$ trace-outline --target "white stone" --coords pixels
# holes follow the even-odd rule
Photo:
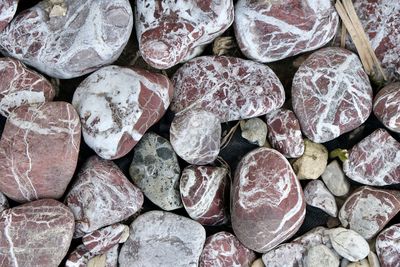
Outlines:
[[[329,267],[338,267],[339,265],[339,258],[333,253],[331,249],[324,245],[320,245],[312,247],[308,250],[305,260],[305,267],[322,267],[320,266]]]
[[[266,141],[267,131],[267,127],[266,123],[262,120],[258,118],[252,118],[250,119],[245,121],[241,121],[240,123],[241,133],[242,137],[252,143],[254,143],[258,145],[259,146],[264,146],[264,145]]]
[[[339,197],[348,194],[350,189],[350,185],[346,178],[344,173],[342,169],[337,160],[335,160],[330,163],[327,166],[323,174],[321,175],[322,179],[329,190],[332,194]]]
[[[308,205],[319,208],[333,217],[336,217],[338,212],[337,203],[336,205],[335,197],[330,193],[321,180],[314,180],[309,182],[304,189],[304,194],[306,202]]]
[[[353,262],[347,265],[347,267],[370,267],[368,260],[364,259],[363,260],[355,262]]]
[[[343,228],[337,228],[331,230],[329,235],[333,247],[339,255],[351,261],[358,261],[367,257],[370,251],[369,245],[365,239],[361,235],[354,231]]]
[[[368,256],[368,260],[370,267],[379,267],[381,266],[379,260],[377,256],[374,252],[370,251],[369,255]]]

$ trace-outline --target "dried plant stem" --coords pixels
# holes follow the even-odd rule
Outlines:
[[[220,149],[221,150],[223,150],[228,145],[234,134],[240,123],[239,121],[235,126],[233,126],[230,130],[223,138],[221,142]]]

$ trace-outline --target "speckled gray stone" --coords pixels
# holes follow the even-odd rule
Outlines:
[[[177,157],[171,145],[168,140],[154,133],[146,133],[134,149],[134,155],[129,172],[133,181],[154,204],[167,211],[177,209],[183,207],[180,197],[179,188],[180,169]]]

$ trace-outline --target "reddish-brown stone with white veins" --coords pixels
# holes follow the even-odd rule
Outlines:
[[[68,256],[67,260],[65,264],[65,267],[86,267],[89,260],[95,256],[82,244],[81,244],[71,253]]]
[[[265,1],[239,0],[235,8],[235,20],[234,25],[236,38],[240,48],[244,55],[259,62],[272,62],[302,53],[307,51],[311,51],[321,47],[328,43],[335,35],[339,20],[333,4],[331,0],[299,0]]]
[[[388,85],[381,89],[375,97],[374,101],[373,110],[376,117],[389,129],[395,132],[400,133],[400,82],[396,82],[398,83],[393,83]]]
[[[83,236],[82,241],[85,246],[92,254],[97,255],[106,253],[110,249],[114,246],[119,243],[124,243],[127,239],[129,235],[129,227],[123,224],[117,223],[101,229],[96,230],[89,234]]]
[[[58,266],[68,251],[71,242],[74,229],[74,217],[70,210],[64,205],[56,200],[48,199],[44,199],[25,204],[3,211],[0,215],[0,265],[5,267],[8,266],[32,266],[49,267]]]
[[[194,166],[192,165],[185,168],[182,172],[180,183],[180,193],[183,204],[190,217],[204,225],[216,225],[224,223],[228,221],[227,204],[225,200],[225,196],[228,183],[227,178],[228,171],[226,168],[209,166]]]
[[[305,202],[303,192],[298,180],[289,163],[286,158],[276,150],[265,148],[259,148],[246,155],[240,162],[236,170],[233,185],[232,193],[231,212],[232,226],[235,233],[239,240],[247,247],[258,252],[266,252],[272,249],[295,234],[303,222],[305,215]]]
[[[381,267],[398,267],[400,264],[400,224],[395,224],[382,231],[376,238],[376,251],[380,261]]]
[[[162,0],[158,1],[140,0],[136,2],[135,19],[136,17],[136,31],[139,44],[139,49],[145,61],[155,68],[166,69],[196,56],[202,52],[205,45],[211,42],[218,36],[222,34],[232,24],[234,15],[234,8],[232,0],[211,1],[207,0],[200,1],[196,0]]]
[[[141,191],[127,179],[115,163],[93,156],[88,159],[78,174],[77,179],[66,197],[67,206],[71,209],[74,214],[76,222],[75,237],[79,237],[105,226],[119,222],[128,218],[136,213],[141,207],[143,203],[143,195]]]
[[[363,186],[349,196],[339,212],[339,218],[344,228],[345,226],[357,232],[366,239],[372,239],[378,232],[382,230],[387,223],[400,211],[400,191],[392,190],[378,189],[366,186]]]
[[[356,128],[366,121],[372,110],[372,90],[369,79],[362,66],[356,54],[344,49],[331,47],[318,50],[311,55],[299,68],[294,77],[292,88],[292,102],[294,111],[300,123],[303,133],[311,140],[317,143],[323,143],[334,139],[339,136]]]
[[[2,31],[8,24],[11,21],[15,14],[17,10],[18,2],[18,0],[2,0],[2,2],[0,4],[0,31]]]
[[[268,138],[272,147],[276,149],[280,152],[286,157],[291,158],[295,158],[299,157],[303,155],[305,149],[299,122],[298,121],[295,114],[290,110],[280,109],[267,114],[266,118],[268,130]]]
[[[199,267],[250,267],[252,263],[256,258],[256,256],[254,252],[244,246],[233,234],[226,232],[219,232],[207,238],[200,259]]]
[[[400,143],[396,140],[384,129],[378,129],[365,138],[350,150],[348,159],[343,163],[343,169],[346,175],[351,179],[360,183],[368,185],[381,186],[400,183]]]
[[[64,193],[75,171],[78,158],[81,134],[81,127],[77,113],[71,104],[64,102],[47,102],[39,104],[24,105],[14,110],[9,116],[4,129],[0,143],[0,172],[3,176],[0,180],[0,191],[15,201],[24,202],[42,198],[60,198]]]
[[[26,104],[40,103],[53,100],[55,95],[55,91],[51,83],[44,77],[38,73],[29,69],[18,60],[10,58],[0,58],[0,114],[7,117],[9,113],[17,107]]]
[[[0,46],[5,53],[16,58],[50,76],[65,79],[77,77],[91,72],[102,66],[110,64],[118,58],[129,39],[133,25],[132,9],[128,0],[65,0],[61,1],[43,1],[19,14],[0,35]]]
[[[223,57],[204,56],[193,59],[182,66],[174,75],[172,79],[174,85],[175,91],[173,100],[171,104],[171,111],[178,112],[195,108],[206,110],[215,114],[223,122],[246,119],[263,115],[281,107],[285,100],[285,95],[283,87],[279,79],[275,74],[268,66],[247,60],[231,57]]]
[[[107,159],[114,159],[119,158],[127,154],[136,144],[147,130],[163,116],[170,103],[173,92],[172,84],[166,76],[139,69],[114,66],[108,66],[102,68],[91,75],[83,81],[75,91],[72,103],[77,110],[81,119],[83,136],[86,144],[94,150],[101,157]]]

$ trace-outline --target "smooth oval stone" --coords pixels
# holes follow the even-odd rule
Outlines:
[[[377,236],[376,241],[376,251],[380,261],[381,267],[393,267],[397,266],[400,262],[400,224],[396,224],[389,227],[384,230]]]
[[[205,229],[198,223],[185,217],[162,211],[151,211],[141,215],[134,220],[130,227],[130,235],[128,240],[124,244],[121,249],[119,257],[119,263],[121,267],[165,266],[166,267],[197,267],[206,237]]]
[[[292,103],[294,111],[300,123],[302,131],[310,140],[319,143],[323,143],[334,139],[343,134],[354,130],[367,120],[372,110],[372,89],[368,77],[363,68],[361,63],[356,54],[344,49],[331,47],[318,50],[305,60],[296,73],[294,77],[291,93],[292,93]]]
[[[40,103],[53,100],[55,94],[55,90],[50,82],[43,76],[36,72],[29,69],[22,63],[16,59],[8,58],[0,58],[0,114],[7,117],[9,113],[19,106],[27,104]]]
[[[275,150],[267,148],[259,148],[249,153],[242,158],[236,170],[234,180],[232,187],[231,217],[233,230],[240,241],[247,247],[258,252],[266,252],[272,249],[295,234],[303,222],[305,215],[305,202],[303,192],[299,182],[289,163],[285,157]]]
[[[219,232],[207,238],[204,247],[203,251],[200,257],[200,262],[199,267],[212,267],[216,266],[225,267],[240,267],[244,266],[249,267],[256,258],[255,253],[244,246],[233,234],[226,232]]]
[[[172,84],[166,76],[149,72],[145,70],[114,66],[104,67],[92,74],[83,81],[76,90],[73,97],[72,103],[77,110],[81,119],[83,136],[86,144],[96,152],[101,157],[107,159],[117,159],[127,154],[136,144],[147,130],[163,116],[170,103],[173,91]]]
[[[0,215],[0,261],[2,266],[39,266],[48,267],[59,266],[62,260],[67,253],[71,242],[74,229],[74,217],[70,210],[64,205],[56,200],[48,199],[43,199],[24,204],[4,211]]]
[[[72,211],[75,217],[76,227],[74,237],[79,237],[103,227],[109,225],[125,220],[140,210],[144,201],[142,192],[126,178],[116,164],[111,161],[104,160],[96,156],[93,156],[88,159],[79,172],[76,180],[72,186],[66,197],[66,204]]]
[[[170,107],[173,112],[180,112],[190,109],[199,109],[211,112],[219,118],[221,122],[246,119],[260,116],[279,108],[283,105],[285,98],[284,88],[276,75],[268,66],[247,60],[232,57],[216,56],[202,56],[194,59],[186,63],[176,72],[172,78],[175,90],[173,100]]]
[[[7,26],[14,16],[17,10],[18,4],[18,0],[3,0],[0,6],[0,31],[1,31]]]
[[[128,0],[116,0],[111,2],[106,0],[66,0],[62,1],[41,1],[36,5],[18,14],[5,30],[0,33],[0,45],[5,54],[18,59],[48,75],[62,79],[68,79],[84,75],[93,71],[102,66],[110,64],[118,58],[129,39],[133,25],[132,9]],[[61,12],[55,12],[59,8]]]
[[[227,179],[228,171],[226,168],[209,166],[196,166],[190,165],[183,170],[180,181],[180,193],[183,204],[190,217],[195,220],[204,225],[217,225],[225,223],[228,221],[228,212],[227,207],[226,194],[228,183]]]
[[[319,208],[331,216],[336,218],[338,210],[335,198],[328,190],[322,181],[318,180],[311,181],[305,186],[304,191],[305,200],[308,205]]]
[[[369,245],[365,239],[361,235],[354,231],[343,228],[339,228],[333,229],[330,232],[329,236],[333,247],[339,255],[351,261],[357,261],[363,259],[367,257],[370,251]]]
[[[177,209],[183,207],[180,197],[179,188],[180,169],[177,156],[168,140],[154,133],[146,133],[135,147],[134,154],[130,167],[129,172],[134,184],[140,188],[146,197],[150,199],[155,204],[166,211]]]
[[[24,105],[14,110],[9,116],[4,128],[0,143],[0,172],[3,176],[0,180],[0,191],[13,200],[20,202],[26,202],[42,198],[60,198],[64,193],[75,171],[79,151],[81,135],[81,127],[78,115],[72,105],[66,102],[46,102],[39,104]]]
[[[239,0],[235,7],[235,19],[234,26],[236,39],[241,50],[245,56],[259,62],[272,62],[302,53],[320,48],[329,42],[335,35],[339,20],[333,4],[330,0],[321,0],[317,1],[311,0],[262,1]]]
[[[363,186],[351,194],[343,205],[339,213],[339,218],[344,228],[345,226],[355,231],[368,240],[374,237],[378,232],[382,230],[385,226],[400,210],[400,191],[382,189],[378,189],[366,186]]]
[[[345,176],[341,166],[339,164],[337,160],[335,160],[330,163],[327,166],[325,170],[321,175],[321,177],[326,186],[333,195],[338,196],[344,196],[348,194],[350,190],[350,185]]]
[[[305,267],[318,267],[322,266],[327,267],[338,267],[340,262],[339,263],[339,258],[333,253],[331,249],[330,249],[324,245],[316,245],[318,246],[311,247],[308,251],[305,260]]]
[[[381,89],[375,97],[374,101],[373,110],[376,117],[389,129],[395,132],[400,133],[400,82],[396,82],[398,83],[393,83],[388,85]]]

